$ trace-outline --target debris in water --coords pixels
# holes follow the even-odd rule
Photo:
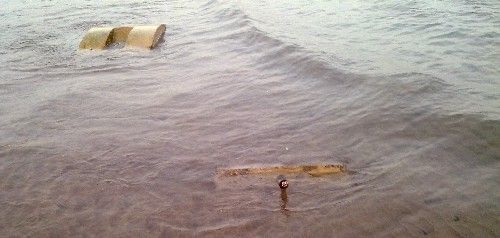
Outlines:
[[[301,173],[306,173],[312,176],[318,176],[332,174],[346,171],[345,165],[341,164],[329,164],[325,165],[306,165],[284,166],[262,167],[234,168],[221,169],[216,172],[220,175],[225,176],[249,175],[254,174],[271,174],[276,173],[280,174]]]
[[[288,181],[285,179],[283,181],[282,179],[279,183],[279,187],[282,189],[286,189],[289,185]]]

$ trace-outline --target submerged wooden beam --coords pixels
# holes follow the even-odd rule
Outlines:
[[[166,27],[163,23],[159,25],[133,26],[107,27],[101,27],[91,28],[82,39],[79,46],[80,49],[89,49],[93,50],[104,49],[114,43],[123,43],[128,46],[146,48],[151,49],[157,46],[166,31]]]
[[[302,173],[306,173],[312,176],[318,176],[337,173],[346,171],[345,165],[341,164],[328,164],[324,165],[305,165],[285,166],[263,167],[234,168],[220,169],[217,173],[222,176],[235,176],[242,175],[265,174],[279,174]]]

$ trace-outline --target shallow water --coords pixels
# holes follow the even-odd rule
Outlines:
[[[0,233],[7,236],[62,237],[188,237],[192,236],[295,237],[500,237],[499,205],[500,111],[499,51],[500,7],[497,1],[376,1],[320,1],[316,2],[296,1],[147,1],[128,0],[99,2],[17,1],[0,1],[0,161]],[[91,26],[126,24],[131,23],[167,23],[165,42],[152,51],[137,50],[77,51],[79,40]],[[321,163],[345,162],[350,173],[315,178],[304,175],[289,176],[286,207],[273,175],[224,178],[214,176],[217,169],[238,166]]]

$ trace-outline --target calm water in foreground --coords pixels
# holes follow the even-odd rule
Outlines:
[[[0,237],[414,237],[500,237],[500,3],[496,0],[474,1],[429,0],[279,1],[224,0],[176,1],[0,1]],[[138,50],[76,51],[79,41],[91,26],[130,24],[167,23],[165,42],[152,51]],[[321,163],[345,162],[349,169],[348,173],[323,177],[291,176],[286,207],[275,181],[277,175],[224,178],[215,176],[216,169],[239,166]]]

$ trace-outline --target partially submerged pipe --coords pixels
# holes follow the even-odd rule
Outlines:
[[[94,28],[91,28],[86,34],[80,43],[79,48],[82,49],[102,49],[106,48],[109,44],[111,44],[113,37],[113,29],[115,28],[109,27],[98,27]]]
[[[220,169],[218,172],[219,175],[224,176],[253,175],[256,174],[279,174],[302,173],[306,173],[312,176],[318,176],[332,174],[346,171],[345,165],[341,164],[327,164],[325,165],[305,165],[285,166],[263,167],[234,168],[224,169]]]
[[[104,49],[114,43],[124,43],[128,47],[138,47],[151,49],[157,46],[157,45],[161,40],[165,32],[166,28],[165,24],[158,25],[132,26],[108,27],[101,27],[91,28],[82,39],[79,46],[80,49],[89,49],[93,50]]]
[[[126,42],[127,46],[142,47],[151,49],[154,48],[163,36],[166,28],[164,24],[156,26],[139,26],[133,27],[128,36]]]

